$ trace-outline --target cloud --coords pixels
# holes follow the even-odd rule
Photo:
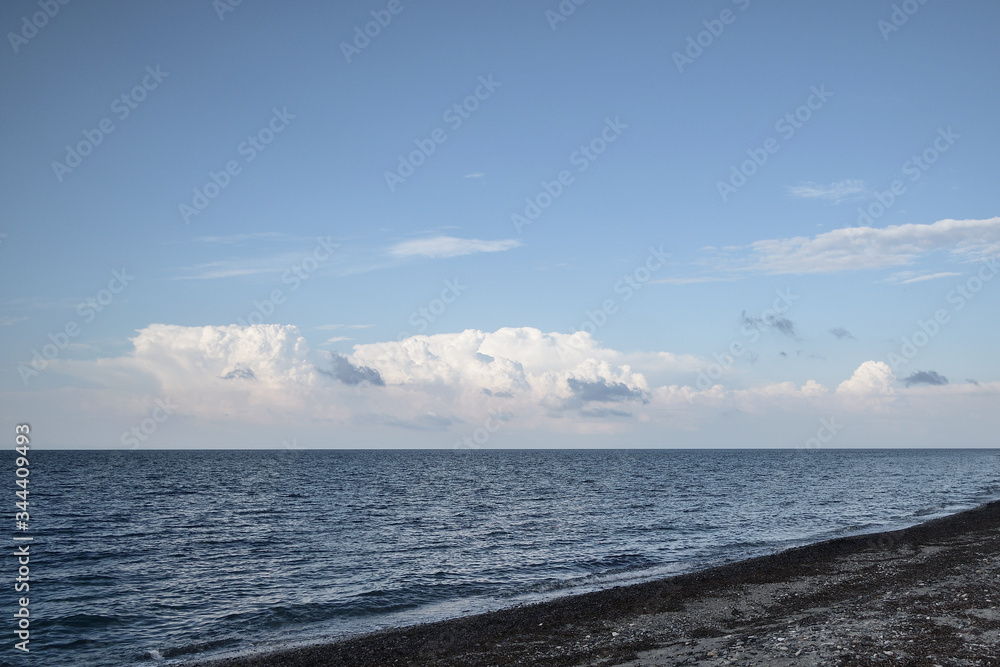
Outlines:
[[[842,327],[838,327],[828,330],[833,335],[839,340],[851,339],[855,339],[851,332]]]
[[[295,273],[300,279],[304,279],[321,265],[331,259],[335,265],[340,260],[333,257],[333,250],[341,247],[339,243],[334,243],[331,237],[324,238],[317,237],[311,250],[303,249],[297,252],[287,251],[255,256],[231,256],[176,269],[177,275],[171,276],[171,280],[212,280],[244,276],[285,273],[285,281]],[[237,235],[229,237],[201,237],[219,243],[234,244],[256,235]],[[270,250],[275,244],[268,244],[266,249]],[[295,237],[286,237],[291,240],[300,241]],[[262,236],[270,238],[270,233]]]
[[[923,384],[935,386],[940,386],[948,384],[948,379],[934,371],[920,371],[918,370],[902,380],[907,387],[918,384]]]
[[[353,362],[378,369],[387,384],[411,387],[422,386],[432,389],[446,388],[479,394],[484,387],[495,394],[501,392],[568,397],[572,394],[567,380],[623,382],[631,388],[645,389],[645,380],[620,363],[623,354],[601,347],[586,331],[571,334],[545,333],[530,327],[502,328],[492,333],[469,329],[459,333],[413,336],[398,342],[384,342],[356,345],[351,356]]]
[[[847,179],[826,185],[817,184],[812,182],[808,182],[786,188],[789,195],[796,198],[805,199],[817,199],[831,201],[838,204],[842,201],[849,199],[858,199],[864,197],[868,192],[862,180]]]
[[[877,361],[866,361],[857,368],[851,378],[841,383],[836,390],[838,394],[889,395],[894,393],[892,385],[896,378],[891,368],[885,362]]]
[[[793,339],[799,339],[795,329],[795,325],[791,320],[773,315],[763,318],[756,316],[748,316],[744,310],[740,318],[740,323],[742,327],[751,327],[760,330],[771,328],[776,330],[780,333]]]
[[[238,364],[238,365],[221,376],[224,380],[231,380],[235,379],[240,380],[256,380],[256,376],[251,368],[243,364]]]
[[[495,392],[490,390],[486,388],[483,388],[482,391],[485,395],[501,398],[513,398],[514,395],[510,392],[503,391]]]
[[[305,342],[295,327],[265,324],[245,327],[235,325],[194,327],[160,324],[151,324],[131,339],[134,348],[131,355],[120,359],[125,365],[153,374],[168,390],[181,391],[186,387],[214,386],[213,377],[221,378],[231,372],[236,379],[250,371],[260,383],[280,387],[294,381],[309,383],[315,380],[315,371]]]
[[[352,363],[377,369],[389,388],[399,388],[412,397],[431,397],[465,413],[470,420],[480,420],[487,407],[495,409],[497,398],[504,401],[505,410],[516,414],[519,423],[545,423],[568,411],[586,408],[589,403],[645,401],[649,391],[646,378],[624,362],[625,354],[602,347],[587,333],[546,333],[530,327],[500,329],[494,332],[467,330],[459,333],[415,336],[399,341],[355,345],[351,359]],[[682,363],[679,358],[665,359],[654,355],[649,357],[655,370]]]
[[[579,411],[582,416],[600,419],[603,419],[611,417],[631,417],[632,414],[624,411],[607,408],[586,408]]]
[[[207,262],[188,267],[183,267],[179,269],[182,275],[172,276],[171,280],[209,280],[266,274],[276,274],[288,271],[290,267],[303,257],[292,253],[286,253],[267,257],[253,258],[229,258]]]
[[[730,282],[740,279],[732,277],[719,277],[705,276],[706,277],[674,278],[666,278],[649,281],[649,284],[673,284],[678,285],[695,284],[717,282]]]
[[[288,234],[276,232],[258,232],[256,233],[250,233],[220,236],[207,236],[197,237],[193,239],[196,242],[222,244],[233,244],[256,240],[293,239]]]
[[[793,274],[830,273],[853,270],[877,269],[908,265],[923,256],[936,251],[950,250],[952,258],[961,261],[970,261],[1000,251],[1000,217],[982,220],[943,220],[930,224],[907,224],[883,228],[861,227],[842,228],[811,237],[798,237],[757,241],[751,244],[751,255],[745,268],[772,274]]]
[[[77,306],[80,302],[79,298],[68,297],[50,298],[24,297],[19,297],[0,302],[0,306],[9,309],[32,310],[71,310]]]
[[[925,275],[920,275],[912,271],[895,272],[887,278],[886,282],[897,284],[907,284],[942,278],[960,276],[962,273],[954,272],[941,272]]]
[[[377,370],[366,366],[354,366],[347,358],[335,353],[330,353],[330,369],[318,369],[322,373],[327,374],[348,385],[352,386],[367,383],[377,386],[385,386],[385,383]]]
[[[11,326],[17,323],[17,322],[24,321],[28,319],[26,316],[0,316],[0,326]]]
[[[476,173],[471,173],[464,175],[464,178],[473,179],[483,178],[481,177],[485,176],[485,174],[481,172],[474,172]]]
[[[89,360],[58,359],[51,362],[52,372],[79,378],[90,389],[78,398],[94,406],[95,396],[106,396],[107,404],[120,411],[122,404],[134,404],[142,397],[169,397],[180,405],[178,413],[211,421],[237,421],[243,423],[277,422],[292,414],[329,418],[346,414],[347,408],[333,398],[340,385],[319,372],[316,362],[320,360],[309,348],[294,326],[267,324],[243,327],[237,325],[192,327],[163,324],[152,324],[140,330],[131,338],[132,350],[119,356]]]
[[[212,420],[240,419],[248,423],[286,420],[290,414],[306,420],[353,419],[366,415],[391,414],[403,422],[427,426],[426,419],[416,419],[428,413],[442,414],[441,408],[476,422],[499,400],[522,420],[543,419],[554,411],[581,408],[592,402],[621,402],[644,399],[650,390],[644,377],[623,362],[624,354],[601,346],[587,333],[544,333],[534,328],[504,328],[491,333],[474,330],[354,346],[351,356],[311,350],[295,326],[269,324],[189,327],[154,323],[136,333],[129,354],[94,360],[58,360],[50,362],[56,371],[85,380],[87,386],[136,395],[185,397],[180,412]],[[652,356],[654,368],[683,362]]]
[[[792,338],[797,338],[797,336],[794,323],[790,320],[786,318],[780,318],[770,317],[769,320],[770,325],[781,333]]]
[[[345,341],[354,340],[353,338],[345,336],[336,336],[327,339],[323,344],[324,345],[336,343]]]
[[[521,242],[516,239],[490,241],[475,239],[465,239],[448,236],[435,237],[402,242],[389,248],[389,253],[397,257],[404,257],[421,256],[435,258],[446,258],[478,253],[500,252],[521,246]]]
[[[622,382],[610,383],[603,378],[593,381],[585,381],[570,377],[566,380],[570,389],[577,398],[584,402],[619,402],[644,399],[644,394],[641,390],[632,388]]]

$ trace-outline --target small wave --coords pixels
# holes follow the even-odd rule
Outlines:
[[[920,509],[913,512],[913,516],[921,517],[930,515],[940,513],[945,510],[943,506],[934,506]]]
[[[53,618],[50,622],[55,626],[75,630],[89,630],[102,629],[117,625],[128,623],[136,619],[124,616],[91,614],[75,614],[71,615]]]
[[[660,564],[659,562],[642,553],[631,553],[627,554],[617,554],[598,559],[592,562],[592,568],[600,571],[611,572],[636,569],[654,566]]]
[[[169,659],[178,658],[217,651],[235,646],[237,642],[231,639],[220,639],[210,641],[194,643],[170,648],[152,649],[146,653],[150,658],[157,659],[153,655],[154,653],[160,656],[160,659]]]
[[[341,600],[325,602],[293,603],[231,613],[222,618],[222,622],[237,632],[263,627],[276,628],[383,616],[413,610],[432,605],[484,595],[490,592],[489,584],[482,582],[447,582],[447,572],[426,577],[432,581],[436,579],[439,583],[426,583],[390,588],[377,588],[360,592]]]
[[[527,593],[543,599],[574,593],[581,593],[617,585],[625,585],[672,576],[683,572],[687,567],[680,563],[658,563],[645,566],[590,574],[562,579],[546,581],[533,585],[518,593],[512,593],[509,597],[519,597]]]

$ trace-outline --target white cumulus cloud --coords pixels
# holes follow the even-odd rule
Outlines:
[[[350,358],[353,363],[377,369],[388,386],[397,385],[433,392],[454,392],[477,395],[519,396],[534,404],[554,405],[567,400],[597,401],[602,396],[614,401],[641,397],[648,388],[645,378],[627,365],[620,365],[621,353],[602,347],[585,331],[572,334],[544,333],[536,328],[503,328],[495,332],[467,330],[460,333],[410,337],[399,342],[383,342],[356,346]]]
[[[892,369],[883,361],[866,361],[857,368],[851,378],[842,382],[837,389],[837,393],[842,394],[889,395],[895,393],[892,385],[896,379]]]

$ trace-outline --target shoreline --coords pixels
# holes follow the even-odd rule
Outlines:
[[[840,537],[657,580],[567,596],[543,602],[423,624],[394,628],[324,644],[190,663],[191,667],[248,667],[334,665],[527,665],[632,667],[683,664],[1000,665],[1000,597],[1000,499],[899,530]]]

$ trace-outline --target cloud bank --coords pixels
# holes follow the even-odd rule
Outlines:
[[[91,411],[116,410],[128,413],[119,432],[141,417],[157,398],[167,398],[177,404],[177,420],[188,420],[203,431],[215,424],[280,428],[290,423],[323,426],[326,434],[365,433],[373,429],[439,436],[435,446],[444,446],[483,423],[489,415],[502,415],[503,432],[625,438],[642,430],[655,442],[656,433],[707,433],[732,419],[757,419],[779,439],[790,437],[790,424],[820,415],[836,415],[841,422],[914,409],[908,420],[921,419],[936,410],[954,414],[957,407],[1000,394],[1000,383],[950,384],[935,371],[918,372],[899,382],[886,362],[865,360],[833,390],[812,379],[802,384],[787,381],[748,387],[726,386],[728,374],[711,386],[697,384],[697,372],[712,360],[661,352],[626,353],[603,346],[587,333],[544,332],[530,327],[502,328],[492,332],[474,330],[355,345],[349,356],[311,349],[293,325],[275,325],[188,327],[155,323],[137,332],[128,355],[87,361],[56,360],[54,370],[86,381],[62,390],[58,397]],[[650,384],[646,371],[659,378],[681,378],[668,384]],[[575,441],[555,439],[547,446],[572,446]],[[413,435],[389,442],[413,442]]]

